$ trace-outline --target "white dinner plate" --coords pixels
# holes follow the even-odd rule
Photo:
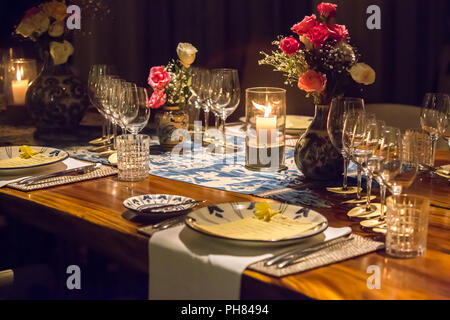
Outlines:
[[[224,240],[231,243],[241,245],[266,245],[270,246],[279,245],[286,245],[298,242],[316,235],[326,230],[328,226],[328,222],[326,218],[318,212],[303,207],[291,205],[284,205],[280,203],[269,203],[273,210],[279,210],[285,208],[282,213],[285,217],[307,223],[319,223],[316,227],[291,237],[285,238],[267,240],[253,239],[244,240],[236,238],[210,233],[201,228],[203,226],[211,226],[231,222],[249,217],[254,215],[254,209],[257,202],[241,202],[239,203],[225,203],[204,207],[196,210],[188,214],[185,221],[186,225],[193,230],[203,234],[209,236]]]
[[[36,146],[30,146],[33,150],[40,153],[39,158],[35,157],[31,157],[30,159],[22,159],[14,164],[9,165],[5,167],[0,166],[0,174],[5,175],[13,175],[20,174],[31,169],[42,167],[54,164],[63,161],[69,157],[68,153],[62,150],[50,147]],[[0,160],[6,160],[10,159],[19,158],[21,153],[21,146],[6,146],[4,147],[0,147]]]
[[[161,194],[146,194],[144,195],[136,196],[128,198],[123,201],[123,205],[128,209],[137,212],[138,215],[149,217],[162,219],[169,218],[179,215],[184,214],[188,210],[198,205],[195,203],[181,204],[181,203],[192,201],[196,201],[194,199],[182,196],[177,195]],[[168,205],[170,204],[180,204],[176,206],[168,208],[155,209],[151,212],[147,213],[138,213],[137,209],[141,206],[146,205],[146,206],[151,205],[159,206],[160,205]]]

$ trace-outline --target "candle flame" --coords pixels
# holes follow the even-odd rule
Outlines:
[[[269,102],[268,106],[261,105],[254,102],[252,102],[255,108],[259,109],[264,111],[264,118],[270,117],[269,116],[271,112],[272,107],[270,103]]]
[[[19,68],[21,69],[17,69],[16,78],[17,76],[17,81],[21,81],[22,80],[23,72],[23,68]]]

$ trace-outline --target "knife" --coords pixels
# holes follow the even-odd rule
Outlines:
[[[71,169],[55,172],[55,173],[40,175],[32,177],[22,179],[17,182],[16,183],[20,185],[26,185],[26,186],[30,185],[35,184],[40,181],[51,178],[56,177],[62,176],[70,174],[85,174],[94,170],[101,166],[101,165],[102,164],[98,163],[78,168]]]

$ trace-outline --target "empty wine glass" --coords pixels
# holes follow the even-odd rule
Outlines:
[[[127,105],[122,111],[122,120],[127,129],[132,135],[136,135],[146,126],[150,116],[150,108],[148,105],[149,96],[146,88],[140,87],[135,86],[137,85],[133,85],[125,88],[125,93],[127,96],[125,97]]]
[[[450,98],[449,95],[441,93],[427,93],[424,98],[421,111],[420,120],[422,129],[430,133],[432,140],[432,162],[434,166],[434,164],[436,145],[440,135],[444,132],[444,128],[446,123],[445,119],[447,118],[450,102]]]
[[[344,159],[344,165],[343,184],[341,188],[336,189],[336,192],[348,191],[349,189],[347,183],[347,171],[349,163],[350,158],[350,154],[343,148],[342,141],[342,136],[344,121],[344,116],[345,112],[349,111],[358,110],[364,110],[364,103],[363,99],[359,98],[345,97],[336,97],[331,101],[329,115],[328,113],[327,128],[328,134],[333,145],[342,155]]]
[[[211,81],[211,100],[213,108],[216,110],[222,122],[222,135],[225,142],[225,126],[226,120],[236,109],[240,101],[240,87],[238,73],[237,69],[227,69],[224,68],[220,69],[213,69],[211,73],[212,74]]]

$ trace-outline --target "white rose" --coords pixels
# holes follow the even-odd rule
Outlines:
[[[48,16],[46,16],[42,11],[40,12],[35,14],[29,18],[31,21],[35,26],[35,31],[36,31],[38,35],[40,35],[48,30],[50,23]]]
[[[67,61],[69,57],[74,51],[74,49],[71,43],[65,40],[63,41],[65,42],[56,42],[54,41],[50,42],[50,54],[52,57],[53,61],[55,65],[59,65],[67,62]]]
[[[56,21],[50,25],[48,32],[50,36],[55,37],[60,37],[64,32],[64,22],[60,21]]]
[[[368,65],[364,63],[358,63],[354,65],[348,70],[352,78],[355,82],[360,83],[367,85],[373,84],[375,81],[376,75],[374,70]]]
[[[189,68],[191,64],[195,61],[196,54],[198,51],[192,44],[188,43],[179,43],[177,47],[177,53],[180,60],[184,67]]]

